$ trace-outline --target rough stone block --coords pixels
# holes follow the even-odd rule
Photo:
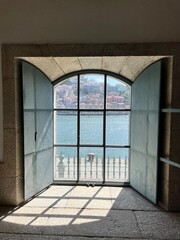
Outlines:
[[[169,192],[169,211],[173,211],[180,212],[180,184],[176,182],[171,182],[171,184]]]
[[[162,67],[161,80],[162,78],[161,85],[161,107],[163,108],[167,108],[171,107],[171,103],[172,89],[172,79],[173,75],[172,71],[173,65],[173,61],[171,57],[163,59],[162,63]]]
[[[158,193],[158,205],[162,207],[163,209],[168,210],[169,206],[169,181],[167,180],[162,179],[164,178],[159,178]]]
[[[76,45],[77,50],[76,48],[77,55],[74,56],[77,56],[103,56],[103,53],[105,49],[106,48],[104,44],[79,44],[81,45]]]
[[[29,56],[41,56],[41,51],[39,45],[35,44],[33,45],[15,44],[3,44],[2,47],[2,66],[3,78],[18,78],[19,76],[19,67],[17,63],[19,60],[15,59],[18,57]]]
[[[20,175],[23,174],[23,138],[22,133],[17,133],[15,129],[4,129],[4,160],[3,164],[0,165],[0,176],[9,177],[15,177]]]
[[[180,59],[177,59],[175,56],[173,59],[173,74],[175,78],[176,78],[180,77]]]
[[[3,82],[3,124],[4,128],[16,128],[22,131],[22,87],[20,78],[19,80],[15,78],[5,78]]]
[[[52,44],[48,45],[48,46],[50,54],[50,56],[57,57],[75,56],[76,56],[80,55],[78,54],[79,48],[76,44]]]
[[[20,204],[24,201],[24,178],[23,176],[25,175],[21,175],[17,177],[16,180],[16,206]]]
[[[114,72],[118,74],[120,74],[120,72],[127,59],[127,57],[119,57],[113,56],[115,57],[103,57],[102,60],[102,69],[109,71]],[[113,62],[112,60],[113,58]]]
[[[171,116],[171,128],[174,130],[180,130],[180,112],[178,113],[172,113]]]
[[[1,181],[0,188],[0,204],[11,205],[12,205],[16,206],[17,202],[16,201],[16,178],[11,177],[7,178],[9,177],[2,177],[4,178],[0,178],[0,183]]]
[[[15,92],[15,127],[19,132],[23,132],[23,110],[22,106],[23,106],[22,100],[23,102],[22,91],[22,85],[21,78],[17,78],[16,80],[15,78],[15,87],[16,85]]]
[[[172,54],[175,58],[180,59],[180,45],[177,41],[177,43],[171,43],[169,46],[170,49],[169,50],[171,54],[171,56]]]
[[[18,176],[20,177],[6,177],[0,178],[1,185],[0,186],[0,204],[16,206],[21,203],[23,202],[23,180],[22,176]]]
[[[162,108],[171,108],[172,100],[172,86],[170,82],[168,85],[168,88],[167,86],[163,92],[162,90],[161,97],[161,104]]]
[[[23,152],[24,148],[23,135],[22,133],[16,133],[16,176],[22,175],[24,171],[24,150]]]
[[[82,70],[82,68],[79,62],[77,57],[72,57],[70,58],[66,57],[62,57],[60,58],[56,58],[56,62],[63,71],[66,74],[71,72],[74,71]]]
[[[82,68],[82,70],[85,69],[102,69],[102,57],[78,57],[80,64]]]
[[[175,166],[170,166],[170,174],[169,191],[169,210],[172,211],[180,211],[180,168],[174,167]]]
[[[39,69],[52,81],[53,81],[65,74],[64,73],[63,71],[57,63],[55,57],[23,57],[22,60],[26,60],[28,62],[32,64]]]
[[[127,57],[127,60],[123,66],[120,72],[121,75],[125,76],[129,79],[134,81],[145,68],[146,68],[154,62],[162,58],[161,56],[152,56],[154,57],[148,56],[144,56],[139,57],[135,56],[131,56]]]
[[[48,44],[40,44],[39,47],[40,47],[41,55],[44,57],[50,57],[51,55],[50,51],[49,46]]]
[[[15,94],[15,80],[12,78],[4,79],[3,80],[3,127],[6,128],[15,128]]]
[[[161,131],[160,138],[160,156],[164,158],[169,158],[170,152],[170,130],[163,130],[165,131]]]
[[[2,162],[0,162],[0,177],[4,175],[4,161]]]
[[[103,47],[102,56],[136,56],[141,55],[141,49],[140,45],[139,47],[135,44],[119,44],[113,43],[115,44],[103,44],[102,47]]]
[[[4,170],[3,173],[2,173],[4,177],[15,177],[16,175],[16,133],[15,129],[4,129],[4,162],[3,166]]]
[[[173,78],[172,89],[172,96],[171,107],[174,108],[180,108],[180,99],[179,101],[180,97],[180,89],[179,91],[180,87],[180,75],[179,77],[175,77]]]
[[[2,51],[2,65],[3,81],[6,78],[11,78],[15,77],[15,60],[14,56],[10,56],[5,54],[4,55]]]
[[[40,45],[38,44],[3,44],[2,47],[2,52],[3,56],[5,55],[11,57],[20,57],[27,56],[32,57],[32,56],[36,57],[37,56],[41,56],[41,52]]]
[[[172,182],[176,182],[176,184],[180,186],[180,168],[176,167],[171,165],[170,167],[169,165],[169,175],[170,185],[171,183]]]
[[[159,164],[159,177],[162,181],[163,180],[169,181],[169,164],[163,163],[165,162],[160,161]]]
[[[171,113],[166,113],[165,112],[161,113],[161,117],[160,115],[161,120],[160,127],[162,131],[166,130],[170,130],[171,122]]]
[[[170,150],[170,157],[169,155],[170,160],[180,164],[180,149],[179,144],[180,134],[180,130],[173,129],[175,130],[171,130],[171,135]]]

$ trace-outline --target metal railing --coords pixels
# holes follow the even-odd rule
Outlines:
[[[127,157],[121,158],[121,156],[117,157],[112,157],[108,156],[106,159],[105,164],[102,158],[98,158],[98,156],[94,156],[92,159],[88,155],[84,157],[80,157],[79,162],[79,177],[80,181],[102,181],[103,179],[104,167],[105,169],[105,180],[109,182],[120,181],[127,182],[129,177],[129,168],[128,159]],[[77,158],[75,157],[70,157],[64,158],[60,156],[61,157],[56,157],[56,161],[55,176],[56,180],[76,180],[77,178]]]

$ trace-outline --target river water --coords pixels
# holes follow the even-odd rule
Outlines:
[[[103,135],[105,135],[105,141],[108,146],[106,149],[106,158],[111,157],[109,158],[115,157],[128,158],[128,148],[117,148],[117,146],[125,146],[129,145],[129,112],[123,113],[119,112],[119,114],[110,114],[110,113],[106,115],[106,124],[105,131],[103,131],[103,112],[94,113],[90,115],[83,112],[80,116],[80,136],[79,140],[81,145],[103,145]],[[55,117],[55,144],[67,144],[76,145],[78,140],[77,139],[77,124],[77,113],[68,112],[67,114],[62,113],[58,112]],[[89,153],[93,153],[98,157],[102,158],[103,154],[103,147],[94,147],[88,146],[85,147],[81,146],[79,152],[81,157],[86,157]],[[77,148],[72,146],[73,147],[65,147],[61,146],[55,148],[56,154],[61,155],[72,157],[77,157]]]

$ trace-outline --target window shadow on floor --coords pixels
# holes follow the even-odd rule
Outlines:
[[[43,235],[46,236],[66,236],[103,237],[117,237],[139,239],[143,238],[180,239],[180,213],[167,213],[157,207],[148,201],[131,188],[109,187],[103,187],[97,186],[93,187],[79,186],[51,186],[51,187],[26,203],[19,207],[15,208],[1,207],[0,214],[0,233],[13,234]]]

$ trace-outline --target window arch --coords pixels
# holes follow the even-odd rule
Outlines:
[[[54,166],[54,175],[55,181],[70,181],[84,183],[106,183],[129,182],[129,128],[131,100],[131,81],[114,73],[103,71],[81,71],[64,76],[56,81],[54,87]]]

